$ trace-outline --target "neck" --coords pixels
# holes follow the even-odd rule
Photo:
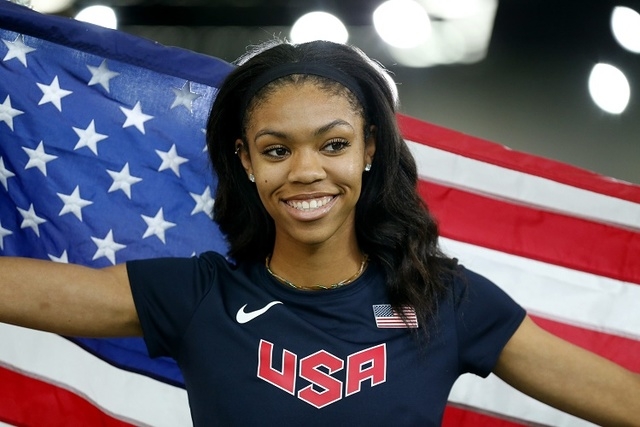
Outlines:
[[[299,288],[318,289],[335,287],[339,283],[352,280],[362,272],[365,258],[356,243],[351,245],[341,245],[341,248],[329,247],[325,244],[321,247],[297,246],[291,246],[275,245],[274,251],[269,260],[269,269],[279,280]]]

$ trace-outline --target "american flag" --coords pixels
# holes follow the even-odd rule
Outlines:
[[[226,251],[226,245],[208,214],[214,201],[215,182],[206,160],[203,129],[216,88],[232,66],[220,60],[59,17],[45,16],[0,0],[0,255],[20,255],[101,267],[135,258],[171,255],[187,256],[207,250]],[[419,164],[420,190],[440,222],[443,248],[469,268],[490,278],[525,307],[540,325],[563,337],[640,373],[640,187],[511,149],[399,114],[400,127]],[[81,340],[0,324],[0,424],[27,426],[142,425],[161,426],[188,426],[191,422],[182,378],[173,360],[149,359],[141,339]],[[444,419],[444,426],[590,425],[522,396],[492,376],[485,380],[465,375],[455,384]]]
[[[208,249],[226,253],[226,244],[210,216],[216,183],[210,168],[205,147],[204,127],[217,86],[233,66],[220,60],[181,49],[160,46],[152,42],[69,19],[42,15],[2,0],[0,14],[0,255],[16,255],[102,267],[133,259],[163,255],[190,256]],[[104,340],[67,338],[0,325],[0,373],[0,421],[21,425],[74,425],[66,418],[71,411],[81,425],[95,425],[80,407],[111,421],[117,419],[145,425],[189,425],[190,419],[181,375],[174,361],[163,359],[151,360],[141,339]],[[45,402],[62,393],[73,406],[54,417],[56,405],[38,404],[39,396],[47,395]],[[35,395],[32,386],[49,390]],[[141,398],[149,392],[156,398]],[[19,405],[6,403],[15,398]]]
[[[402,309],[405,319],[395,310],[394,310],[390,304],[377,304],[373,306],[373,312],[377,328],[418,328],[418,322],[415,310],[411,307],[406,307]]]

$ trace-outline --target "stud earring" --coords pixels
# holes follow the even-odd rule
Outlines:
[[[371,170],[372,165],[369,163],[368,165],[367,163],[364,169],[367,172]]]
[[[249,180],[254,183],[255,181],[255,176],[253,174],[249,174]]]

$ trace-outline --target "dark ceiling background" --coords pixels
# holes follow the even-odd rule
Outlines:
[[[349,43],[357,45],[392,71],[399,89],[403,113],[523,151],[555,159],[640,185],[640,55],[625,51],[613,38],[610,28],[610,17],[614,6],[628,6],[640,12],[640,1],[579,0],[503,0],[499,2],[491,40],[486,58],[474,64],[444,65],[419,69],[403,67],[395,63],[371,26],[371,13],[381,1],[349,0],[269,0],[184,0],[179,3],[168,1],[112,0],[119,18],[119,29],[169,45],[178,46],[217,57],[231,62],[244,53],[247,46],[278,36],[286,37],[296,17],[313,10],[324,10],[338,15],[350,29]],[[592,67],[599,62],[607,62],[620,68],[631,82],[631,99],[626,111],[619,116],[603,112],[592,102],[587,90],[587,80]],[[91,1],[77,1],[76,8],[95,3]]]

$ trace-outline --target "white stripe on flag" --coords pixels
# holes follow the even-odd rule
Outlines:
[[[57,335],[0,323],[0,335],[4,341],[12,345],[0,345],[0,363],[14,370],[56,385],[82,396],[107,413],[136,425],[160,427],[192,426],[186,390],[163,383],[146,376],[121,370],[95,357],[71,342]]]
[[[514,389],[492,373],[485,379],[469,373],[458,378],[449,396],[450,402],[471,406],[480,410],[495,413],[536,424],[557,427],[596,427],[594,424],[557,410],[530,397]]]
[[[517,256],[441,237],[441,244],[446,253],[459,259],[463,265],[493,281],[532,314],[538,314],[546,318],[589,329],[633,339],[640,341],[640,286]]]
[[[616,224],[640,230],[640,204],[582,189],[525,173],[483,162],[407,140],[408,145],[416,160],[420,177],[425,180],[438,182],[479,193],[492,195],[494,198],[512,200],[525,205],[535,205],[551,211],[558,212],[611,224]]]

